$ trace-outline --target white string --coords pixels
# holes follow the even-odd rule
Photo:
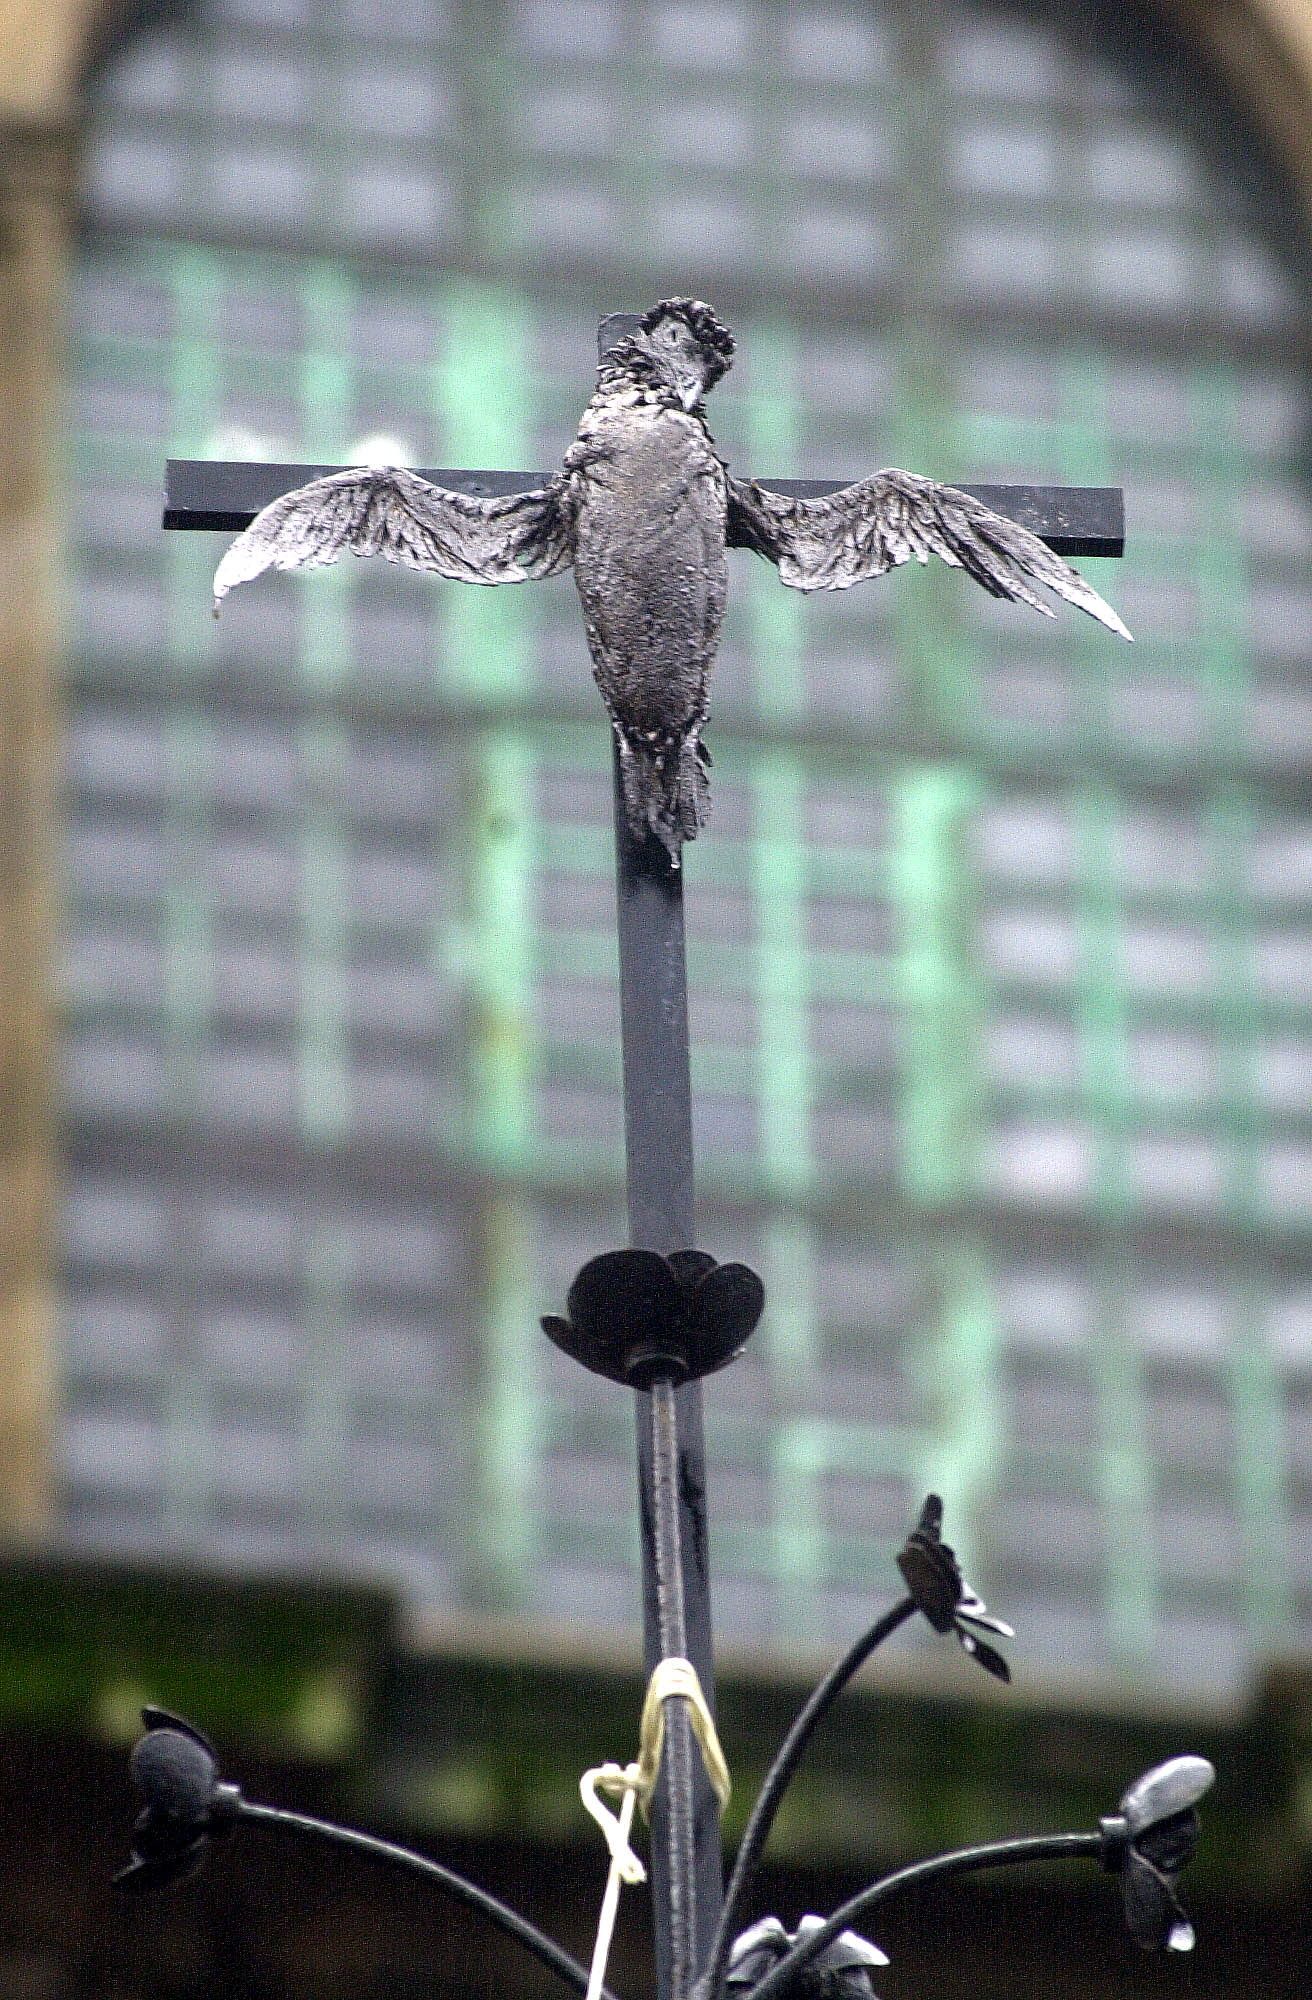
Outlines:
[[[637,1784],[626,1784],[618,1815],[611,1814],[589,1789],[589,1780],[595,1780],[601,1773],[589,1771],[581,1781],[584,1803],[601,1826],[612,1855],[600,1911],[585,2000],[599,2000],[604,1988],[605,1974],[617,1916],[621,1883],[636,1885],[646,1880],[646,1869],[627,1843],[638,1798]],[[630,1765],[620,1773],[624,1777],[637,1772],[637,1765]],[[603,1771],[621,1771],[621,1766],[606,1766]]]
[[[642,1773],[638,1762],[624,1767],[609,1763],[585,1772],[580,1781],[580,1790],[585,1806],[600,1828],[606,1841],[617,1877],[631,1887],[646,1881],[646,1868],[629,1844],[629,1833],[642,1786]],[[619,1814],[612,1812],[597,1796],[599,1787],[608,1790],[621,1799]]]
[[[665,1733],[664,1702],[681,1697],[688,1705],[690,1722],[701,1750],[708,1777],[723,1807],[730,1796],[730,1776],[712,1716],[693,1665],[686,1659],[674,1657],[660,1661],[649,1680],[640,1720],[638,1760],[624,1766],[611,1762],[584,1772],[579,1788],[585,1807],[601,1829],[611,1856],[590,1968],[586,2000],[600,2000],[617,1915],[620,1884],[637,1885],[646,1880],[646,1869],[628,1841],[637,1804],[646,1815],[659,1773]],[[598,1795],[602,1790],[621,1800],[618,1813],[611,1810]]]

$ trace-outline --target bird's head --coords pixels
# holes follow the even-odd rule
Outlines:
[[[735,347],[734,337],[705,302],[686,298],[663,299],[645,315],[625,346],[632,345],[633,355],[660,381],[673,390],[684,409],[692,411],[731,365]]]

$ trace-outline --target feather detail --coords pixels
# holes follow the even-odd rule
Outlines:
[[[434,485],[404,467],[362,467],[334,473],[279,497],[262,510],[225,552],[214,577],[214,610],[230,590],[272,568],[283,570],[316,567],[335,562],[343,552],[382,558],[458,581],[489,585],[535,580],[568,568],[573,556],[563,478],[556,474],[542,489],[482,499]]]
[[[933,556],[964,571],[993,596],[1025,603],[1048,617],[1055,613],[1034,586],[1040,585],[1073,604],[1128,641],[1132,636],[1118,615],[1086,581],[1036,535],[958,489],[897,469],[887,469],[823,497],[795,500],[754,482],[729,479],[729,545],[750,548],[776,564],[783,584],[805,592],[843,588],[883,574],[914,559],[924,565]]]

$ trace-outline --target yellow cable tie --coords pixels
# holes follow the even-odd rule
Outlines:
[[[640,1721],[638,1767],[641,1774],[639,1801],[646,1816],[659,1772],[665,1733],[664,1703],[675,1696],[687,1701],[690,1722],[700,1748],[707,1775],[723,1809],[727,1806],[731,1791],[730,1773],[709,1707],[693,1664],[685,1658],[669,1657],[659,1662],[650,1677]]]

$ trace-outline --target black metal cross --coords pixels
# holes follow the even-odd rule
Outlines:
[[[615,802],[624,1105],[631,1243],[663,1254],[696,1247],[682,870],[673,869],[657,841],[636,839],[627,825],[617,780]],[[658,1381],[636,1395],[642,1538],[645,1652],[649,1672],[663,1657],[682,1656],[692,1660],[709,1702],[714,1700],[701,1383],[693,1382]],[[665,1760],[652,1814],[653,1905],[660,2000],[684,2000],[707,1959],[723,1896],[719,1809],[694,1743],[686,1705],[677,1697],[668,1704]],[[163,523],[166,528],[238,532],[277,496],[337,469],[331,466],[172,460],[167,465]],[[1121,555],[1125,543],[1120,489],[982,485],[964,489],[1035,533],[1061,555]],[[535,490],[547,474],[443,468],[421,474],[435,484],[480,497]],[[599,354],[638,326],[637,315],[612,314],[599,325]],[[842,481],[765,481],[788,496],[811,497],[837,491]]]

